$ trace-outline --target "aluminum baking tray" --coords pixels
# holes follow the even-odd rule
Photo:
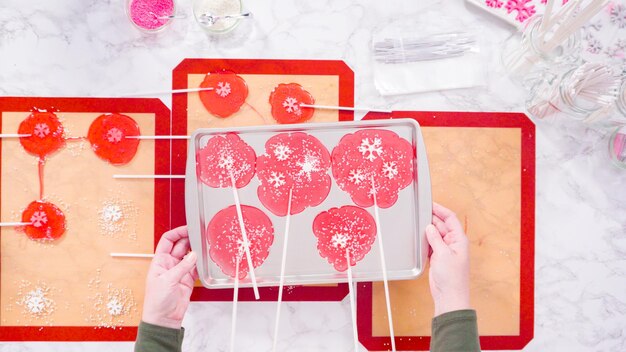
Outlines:
[[[411,143],[415,153],[413,183],[399,192],[397,202],[389,208],[380,210],[380,222],[389,280],[414,279],[423,272],[428,252],[428,247],[424,234],[425,227],[432,221],[432,201],[429,169],[425,147],[419,124],[411,119],[393,119],[391,120],[344,122],[210,129],[200,129],[194,132],[189,141],[185,182],[186,214],[191,247],[198,255],[197,265],[199,277],[203,285],[208,288],[228,288],[234,286],[234,279],[224,273],[209,256],[209,244],[205,236],[210,219],[220,210],[235,204],[232,188],[211,188],[199,180],[196,159],[197,153],[211,137],[234,133],[253,148],[258,157],[265,152],[265,142],[274,135],[282,133],[304,132],[318,138],[331,153],[344,135],[365,129],[384,129],[394,132]],[[339,272],[320,255],[317,248],[317,239],[313,233],[312,224],[316,215],[331,208],[354,204],[348,193],[340,189],[333,178],[329,195],[319,206],[307,208],[301,214],[292,215],[285,270],[285,285],[338,283],[347,282],[347,272]],[[271,219],[274,229],[274,239],[266,259],[255,271],[258,286],[275,286],[279,284],[285,217],[277,216],[264,207],[257,195],[259,181],[255,175],[248,185],[237,190],[241,203],[262,209]],[[379,281],[383,279],[378,245],[375,241],[369,253],[352,268],[354,281]],[[240,287],[251,287],[250,274],[239,282]],[[368,207],[367,211],[374,217],[374,207]]]

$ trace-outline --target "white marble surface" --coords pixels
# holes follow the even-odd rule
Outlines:
[[[488,87],[483,88],[383,98],[378,95],[372,82],[369,43],[376,28],[398,18],[417,14],[425,1],[375,0],[247,0],[244,5],[255,14],[255,19],[228,36],[209,39],[191,19],[177,22],[165,32],[155,37],[145,37],[130,25],[123,10],[123,0],[78,0],[46,1],[0,0],[0,94],[34,96],[114,96],[126,92],[168,89],[171,85],[171,69],[185,57],[284,58],[344,59],[356,73],[356,104],[418,110],[522,111],[524,97],[502,74],[495,49],[511,33],[508,27],[458,0],[445,2],[449,13],[461,16],[481,29],[492,51],[485,56],[491,60]],[[625,351],[626,346],[626,171],[613,167],[607,158],[606,132],[568,125],[542,123],[537,126],[537,186],[535,338],[524,350],[531,351]],[[352,342],[348,302],[330,303],[288,303],[283,311],[289,316],[282,320],[280,351],[349,351]],[[192,303],[184,325],[188,328],[184,346],[187,351],[227,351],[230,322],[230,303]],[[271,345],[274,304],[241,303],[237,351],[266,351]],[[132,351],[132,343],[0,343],[0,351]],[[179,0],[179,9],[190,15],[191,0]],[[165,104],[170,105],[170,97],[164,97]]]

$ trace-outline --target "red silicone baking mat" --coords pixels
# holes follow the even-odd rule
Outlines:
[[[17,138],[4,138],[0,141],[1,221],[21,221],[23,209],[33,200],[43,199],[56,205],[65,214],[67,230],[59,239],[46,243],[33,241],[17,228],[2,228],[0,239],[0,341],[130,341],[135,339],[142,305],[146,272],[150,261],[145,259],[115,259],[110,256],[111,252],[151,253],[163,232],[170,228],[170,180],[114,180],[113,174],[168,174],[170,170],[170,143],[166,141],[140,141],[136,152],[125,165],[114,165],[96,155],[86,137],[91,126],[102,114],[117,113],[134,119],[143,135],[170,134],[170,111],[157,99],[56,98],[3,97],[0,101],[0,121],[3,133],[17,133],[19,125],[33,112],[53,112],[64,129],[65,145],[45,159],[43,167],[37,157],[27,152]],[[32,134],[42,138],[57,130],[45,123],[36,125]],[[119,131],[109,126],[102,130],[103,136],[121,144]],[[40,188],[40,174],[45,186]]]
[[[173,89],[198,88],[207,73],[234,72],[245,81],[249,93],[243,105],[233,114],[225,118],[218,117],[205,108],[197,92],[173,95],[172,130],[174,135],[188,135],[198,128],[247,126],[277,123],[271,115],[270,94],[280,84],[298,83],[313,96],[316,104],[327,105],[354,106],[354,72],[342,61],[316,60],[274,60],[252,59],[184,59],[173,71]],[[282,297],[286,301],[340,301],[348,292],[347,285],[341,284],[322,286],[289,286]],[[184,208],[184,180],[172,180],[172,226],[178,226],[186,223]],[[208,289],[197,286],[192,295],[192,301],[232,301],[232,289]],[[184,174],[187,142],[174,140],[172,144],[172,174]],[[317,110],[308,122],[353,121],[353,113],[349,111]],[[260,289],[261,301],[273,301],[277,299],[277,289],[272,287]],[[252,289],[240,289],[239,300],[246,301],[254,300]],[[237,92],[233,83],[233,94]]]
[[[420,112],[394,111],[391,116],[397,118],[413,118],[422,126],[429,162],[434,200],[454,210],[464,226],[470,240],[471,260],[471,297],[473,307],[477,310],[482,349],[521,349],[533,338],[534,300],[535,153],[535,125],[522,113]],[[390,282],[390,294],[397,350],[429,350],[430,330],[433,311],[427,272],[416,280]],[[389,350],[390,344],[383,288],[380,283],[358,284],[358,329],[360,342],[370,351]],[[389,118],[388,115],[369,113],[365,119]]]

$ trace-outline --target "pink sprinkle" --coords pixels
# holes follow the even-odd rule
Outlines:
[[[165,25],[170,19],[159,19],[158,17],[168,16],[173,15],[174,9],[174,0],[132,0],[130,6],[129,11],[131,19],[138,27],[149,30],[155,30]]]

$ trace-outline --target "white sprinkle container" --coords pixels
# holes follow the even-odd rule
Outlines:
[[[204,24],[200,18],[204,14],[209,14],[216,16],[236,15],[242,13],[242,4],[241,0],[193,0],[193,13],[197,23],[206,31],[212,33],[225,33],[234,29],[240,22],[242,18],[226,18],[217,20],[214,24],[210,25]]]
[[[364,129],[385,129],[393,132],[410,143],[415,151],[413,182],[399,192],[397,202],[388,209],[380,209],[380,225],[385,253],[388,280],[405,280],[417,278],[424,270],[429,248],[424,234],[425,228],[432,220],[432,198],[429,168],[424,143],[419,124],[411,119],[393,119],[351,122],[323,123],[288,125],[273,125],[235,128],[201,129],[194,132],[189,141],[185,183],[185,197],[187,222],[192,250],[198,254],[197,270],[202,284],[208,288],[229,288],[234,286],[234,278],[224,274],[209,256],[209,244],[205,237],[208,223],[216,213],[225,208],[235,204],[232,188],[215,188],[207,186],[199,179],[195,156],[211,137],[233,132],[254,149],[257,157],[265,153],[265,142],[273,136],[282,133],[302,132],[312,135],[322,142],[331,154],[343,136]],[[318,253],[317,239],[312,230],[313,221],[318,214],[331,208],[354,204],[348,193],[340,189],[333,178],[329,195],[319,206],[306,208],[303,212],[291,216],[288,247],[285,268],[285,285],[342,283],[348,281],[347,272],[339,272]],[[254,206],[268,215],[274,227],[274,239],[265,262],[254,270],[258,286],[279,286],[285,225],[285,217],[274,215],[261,203],[257,195],[259,181],[256,175],[248,185],[237,190],[242,205]],[[352,269],[354,281],[383,281],[378,242],[377,238],[368,253]],[[242,287],[252,287],[249,274],[238,283]],[[374,218],[374,206],[365,208]]]

